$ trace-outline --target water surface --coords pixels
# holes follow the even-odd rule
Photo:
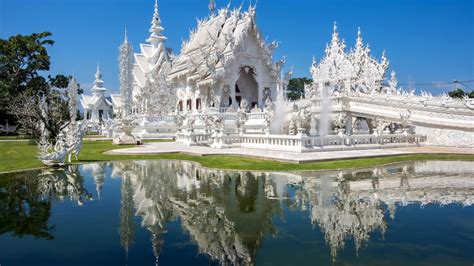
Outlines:
[[[14,174],[0,175],[0,265],[168,265],[250,264],[265,265],[474,265],[474,162],[424,162],[397,164],[363,170],[293,173],[250,172],[240,171],[232,172],[204,169],[193,163],[169,161],[137,161],[133,162],[97,163],[54,170],[31,171]]]

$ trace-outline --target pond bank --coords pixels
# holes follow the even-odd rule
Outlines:
[[[257,159],[253,157],[246,156],[224,155],[211,155],[207,156],[178,153],[144,154],[135,154],[131,155],[117,154],[111,154],[108,152],[117,148],[108,141],[85,141],[79,160],[73,163],[81,163],[108,161],[141,160],[157,160],[161,159],[172,160],[182,160],[191,161],[199,163],[204,167],[213,168],[239,170],[262,170],[285,171],[332,170],[367,167],[405,161],[436,160],[451,160],[474,161],[474,154],[465,149],[459,151],[460,154],[451,154],[452,150],[437,150],[432,147],[406,151],[402,150],[389,156],[380,156],[369,158],[344,158],[341,160],[335,160],[328,157],[326,160],[301,164],[264,159]],[[37,148],[34,143],[22,142],[0,142],[0,173],[18,171],[42,167],[41,162],[36,159]],[[121,148],[133,148],[130,146],[125,146]]]

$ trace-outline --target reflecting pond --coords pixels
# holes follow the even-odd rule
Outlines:
[[[206,169],[189,162],[167,161],[137,161],[133,162],[96,163],[53,170],[46,170],[0,175],[0,265],[207,265],[211,264],[308,265],[474,265],[474,162],[413,162],[366,169],[343,171],[288,173],[231,171]]]

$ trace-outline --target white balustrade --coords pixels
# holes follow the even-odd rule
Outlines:
[[[325,148],[330,149],[336,148],[345,149],[354,148],[358,146],[374,147],[377,146],[381,147],[386,144],[392,144],[401,146],[420,143],[426,141],[426,137],[421,135],[406,134],[391,134],[375,136],[376,135],[356,135],[348,136],[330,135],[322,137],[317,136],[295,135],[283,135],[243,134],[240,138],[236,138],[232,143],[237,143],[240,139],[241,147],[246,148],[254,148],[270,150],[295,151],[310,151],[321,150]]]

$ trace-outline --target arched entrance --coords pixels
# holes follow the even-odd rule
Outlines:
[[[249,66],[245,66],[240,68],[239,73],[239,78],[235,85],[235,98],[239,107],[242,100],[246,99],[252,108],[258,104],[258,84],[256,80],[256,72],[254,68]]]

